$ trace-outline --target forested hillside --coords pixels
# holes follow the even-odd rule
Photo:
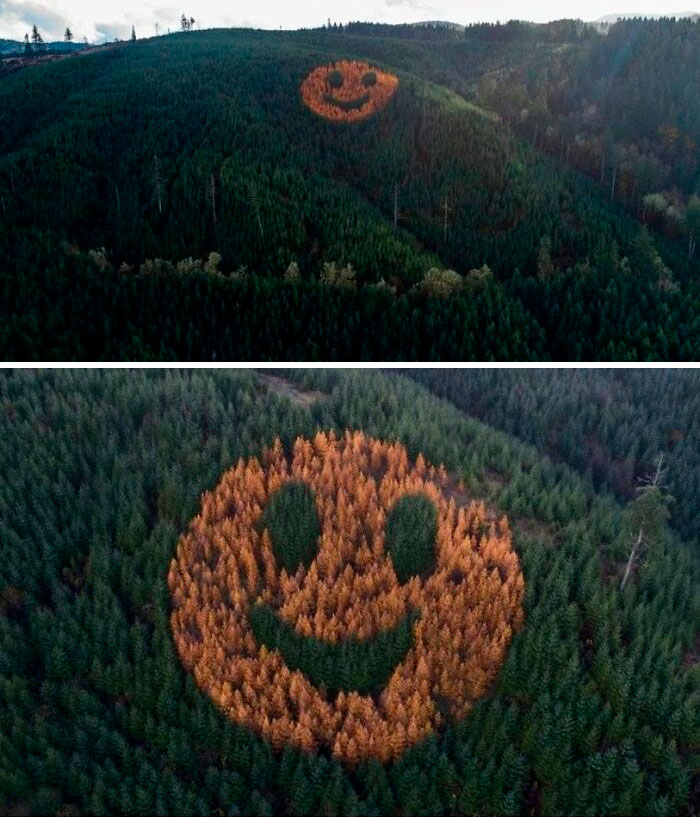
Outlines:
[[[421,73],[459,91],[462,95],[497,111],[509,126],[565,165],[572,165],[595,179],[608,194],[636,214],[643,222],[679,238],[698,231],[696,205],[688,216],[687,202],[697,193],[700,168],[700,110],[693,92],[700,80],[700,27],[694,19],[625,19],[607,27],[604,33],[579,21],[563,20],[542,26],[515,21],[502,25],[473,25],[463,30],[359,24],[345,27],[348,34],[405,40],[392,53],[392,63],[405,67],[419,62]],[[415,40],[438,41],[440,48],[421,48]]]
[[[472,418],[402,376],[362,372],[309,371],[279,377],[246,371],[79,371],[9,372],[0,376],[0,697],[0,804],[7,813],[56,814],[623,814],[694,814],[698,744],[697,557],[671,528],[678,505],[652,486],[624,507],[563,465]],[[423,651],[414,673],[374,698],[351,690],[382,683],[388,654],[373,641],[333,641],[340,619],[357,635],[379,623],[394,660]],[[387,749],[369,738],[382,721],[358,722],[358,712],[383,707],[392,739]],[[303,720],[290,732],[295,700],[329,710],[327,718]],[[313,680],[285,671],[321,651],[326,657]],[[640,523],[646,544],[625,581],[625,566]],[[433,671],[449,695],[431,704],[425,680]],[[325,589],[321,579],[340,557],[343,580]],[[248,594],[257,587],[263,596],[251,609],[252,636],[246,633]],[[405,550],[405,526],[420,532],[421,549]],[[440,676],[435,654],[460,671]],[[437,587],[448,604],[432,607],[430,587]],[[276,572],[277,563],[301,565],[293,576]],[[466,599],[470,629],[450,630],[465,612]],[[627,421],[613,409],[607,421],[612,429]],[[390,558],[381,556],[383,519]],[[473,632],[467,651],[457,636]],[[307,499],[313,485],[318,518]],[[404,643],[407,625],[416,646]]]
[[[700,375],[696,370],[441,370],[417,369],[406,373],[435,393],[449,400],[466,413],[536,446],[556,461],[563,461],[589,477],[595,488],[612,491],[621,501],[629,501],[635,494],[640,478],[652,471],[659,454],[665,457],[668,489],[675,499],[671,521],[686,537],[700,539],[700,524],[696,511],[700,506]]]
[[[355,26],[346,31],[282,33],[216,31],[157,38],[22,71],[0,82],[0,286],[5,324],[0,340],[3,358],[122,358],[141,348],[144,356],[192,359],[235,357],[234,344],[252,348],[252,359],[294,357],[271,342],[277,309],[292,315],[288,284],[306,301],[342,300],[346,321],[327,320],[298,357],[399,358],[415,354],[420,359],[697,359],[700,288],[697,259],[689,258],[689,235],[666,235],[644,226],[595,182],[521,138],[527,137],[483,90],[509,66],[536,73],[560,51],[587,54],[600,37],[587,29],[560,27],[482,27],[392,36]],[[360,121],[327,122],[303,104],[299,89],[312,70],[342,60],[364,60],[398,83],[385,106]],[[436,322],[444,328],[447,341],[431,331],[408,349],[381,337],[383,324],[407,324],[417,338]],[[206,305],[214,299],[226,306],[229,325],[207,344]],[[82,308],[87,285],[105,309],[96,310],[87,334]],[[378,296],[382,299],[380,325],[369,325],[366,302]],[[175,285],[190,308],[162,311]],[[240,280],[252,279],[265,298],[250,298]],[[691,119],[678,125],[690,137],[696,127]],[[163,322],[177,324],[176,337]],[[144,309],[152,320],[135,318]]]
[[[606,35],[594,37],[582,47],[565,50],[555,57],[519,65],[513,63],[482,78],[478,95],[482,102],[493,106],[526,137],[549,152],[595,178],[599,184],[643,221],[675,237],[685,236],[693,253],[691,237],[700,233],[700,111],[695,92],[700,80],[700,27],[695,20],[623,20],[611,27]]]

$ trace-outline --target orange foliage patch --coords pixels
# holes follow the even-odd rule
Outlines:
[[[421,455],[413,465],[403,445],[385,443],[355,431],[340,438],[319,433],[312,441],[297,439],[289,463],[279,441],[258,460],[253,458],[226,471],[216,488],[203,496],[201,512],[180,539],[168,579],[174,607],[170,621],[179,655],[198,683],[235,722],[254,729],[278,748],[288,744],[310,751],[326,745],[337,758],[352,763],[371,756],[387,762],[436,729],[446,713],[463,718],[500,670],[514,630],[521,626],[524,583],[506,519],[488,525],[483,502],[459,509],[445,496],[446,472],[428,465]],[[368,638],[395,625],[410,608],[418,611],[413,645],[377,697],[341,692],[333,699],[326,698],[301,672],[289,670],[278,651],[258,645],[249,625],[249,610],[259,599],[273,606],[299,633],[336,642],[346,637]],[[257,525],[269,498],[290,479],[304,481],[314,493],[321,530],[318,555],[308,569],[301,566],[293,576],[277,568],[268,532]],[[424,493],[437,508],[436,568],[428,578],[414,577],[401,586],[385,548],[385,520],[397,500],[408,493]]]
[[[399,81],[396,76],[372,67],[366,63],[354,61],[340,61],[330,65],[317,67],[311,71],[302,84],[301,89],[302,100],[315,113],[329,120],[339,122],[356,122],[364,119],[385,107],[395,92]],[[343,78],[341,87],[334,87],[331,83],[333,74],[338,74]],[[371,85],[363,82],[369,75],[377,80]]]

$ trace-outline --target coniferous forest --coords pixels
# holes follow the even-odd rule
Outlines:
[[[700,740],[698,648],[698,377],[693,371],[483,371],[401,373],[368,371],[87,370],[5,371],[0,380],[0,809],[5,814],[323,814],[336,815],[485,814],[696,815]]]
[[[466,27],[351,25],[295,32],[236,30],[195,31],[118,44],[0,75],[0,358],[33,360],[697,360],[700,349],[700,197],[699,26],[689,20],[623,21],[603,32],[575,21]]]

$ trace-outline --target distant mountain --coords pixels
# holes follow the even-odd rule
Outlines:
[[[674,17],[678,19],[683,19],[690,18],[696,20],[700,20],[700,13],[689,11],[684,12],[676,12],[674,13],[666,12],[654,14],[644,13],[628,13],[610,14],[596,19],[593,23],[606,24],[611,24],[616,22],[621,19],[645,18],[650,19],[658,19],[662,17]]]
[[[425,21],[409,24],[413,27],[428,27],[441,28],[458,31],[464,31],[465,27],[464,25],[448,21],[434,20],[429,21]]]
[[[45,52],[63,52],[78,51],[87,47],[84,43],[78,42],[68,43],[63,41],[45,42]],[[25,42],[5,39],[0,39],[0,55],[23,53],[25,46]]]

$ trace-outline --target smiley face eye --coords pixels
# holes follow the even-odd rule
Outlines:
[[[320,527],[313,494],[306,484],[299,482],[287,482],[273,495],[263,513],[261,521],[263,527],[268,529],[276,561],[291,575],[296,572],[300,565],[309,566],[317,554],[320,532]]]
[[[370,71],[365,73],[362,79],[362,85],[366,88],[374,87],[377,83],[377,77],[376,72]]]
[[[394,569],[398,579],[403,584],[413,576],[424,575],[433,572],[435,565],[435,545],[437,533],[437,511],[432,501],[422,494],[410,494],[399,499],[387,516],[386,529],[386,538],[387,548],[392,558]]]
[[[329,73],[327,81],[329,85],[332,89],[338,89],[342,87],[344,83],[344,77],[340,70],[334,70]]]

